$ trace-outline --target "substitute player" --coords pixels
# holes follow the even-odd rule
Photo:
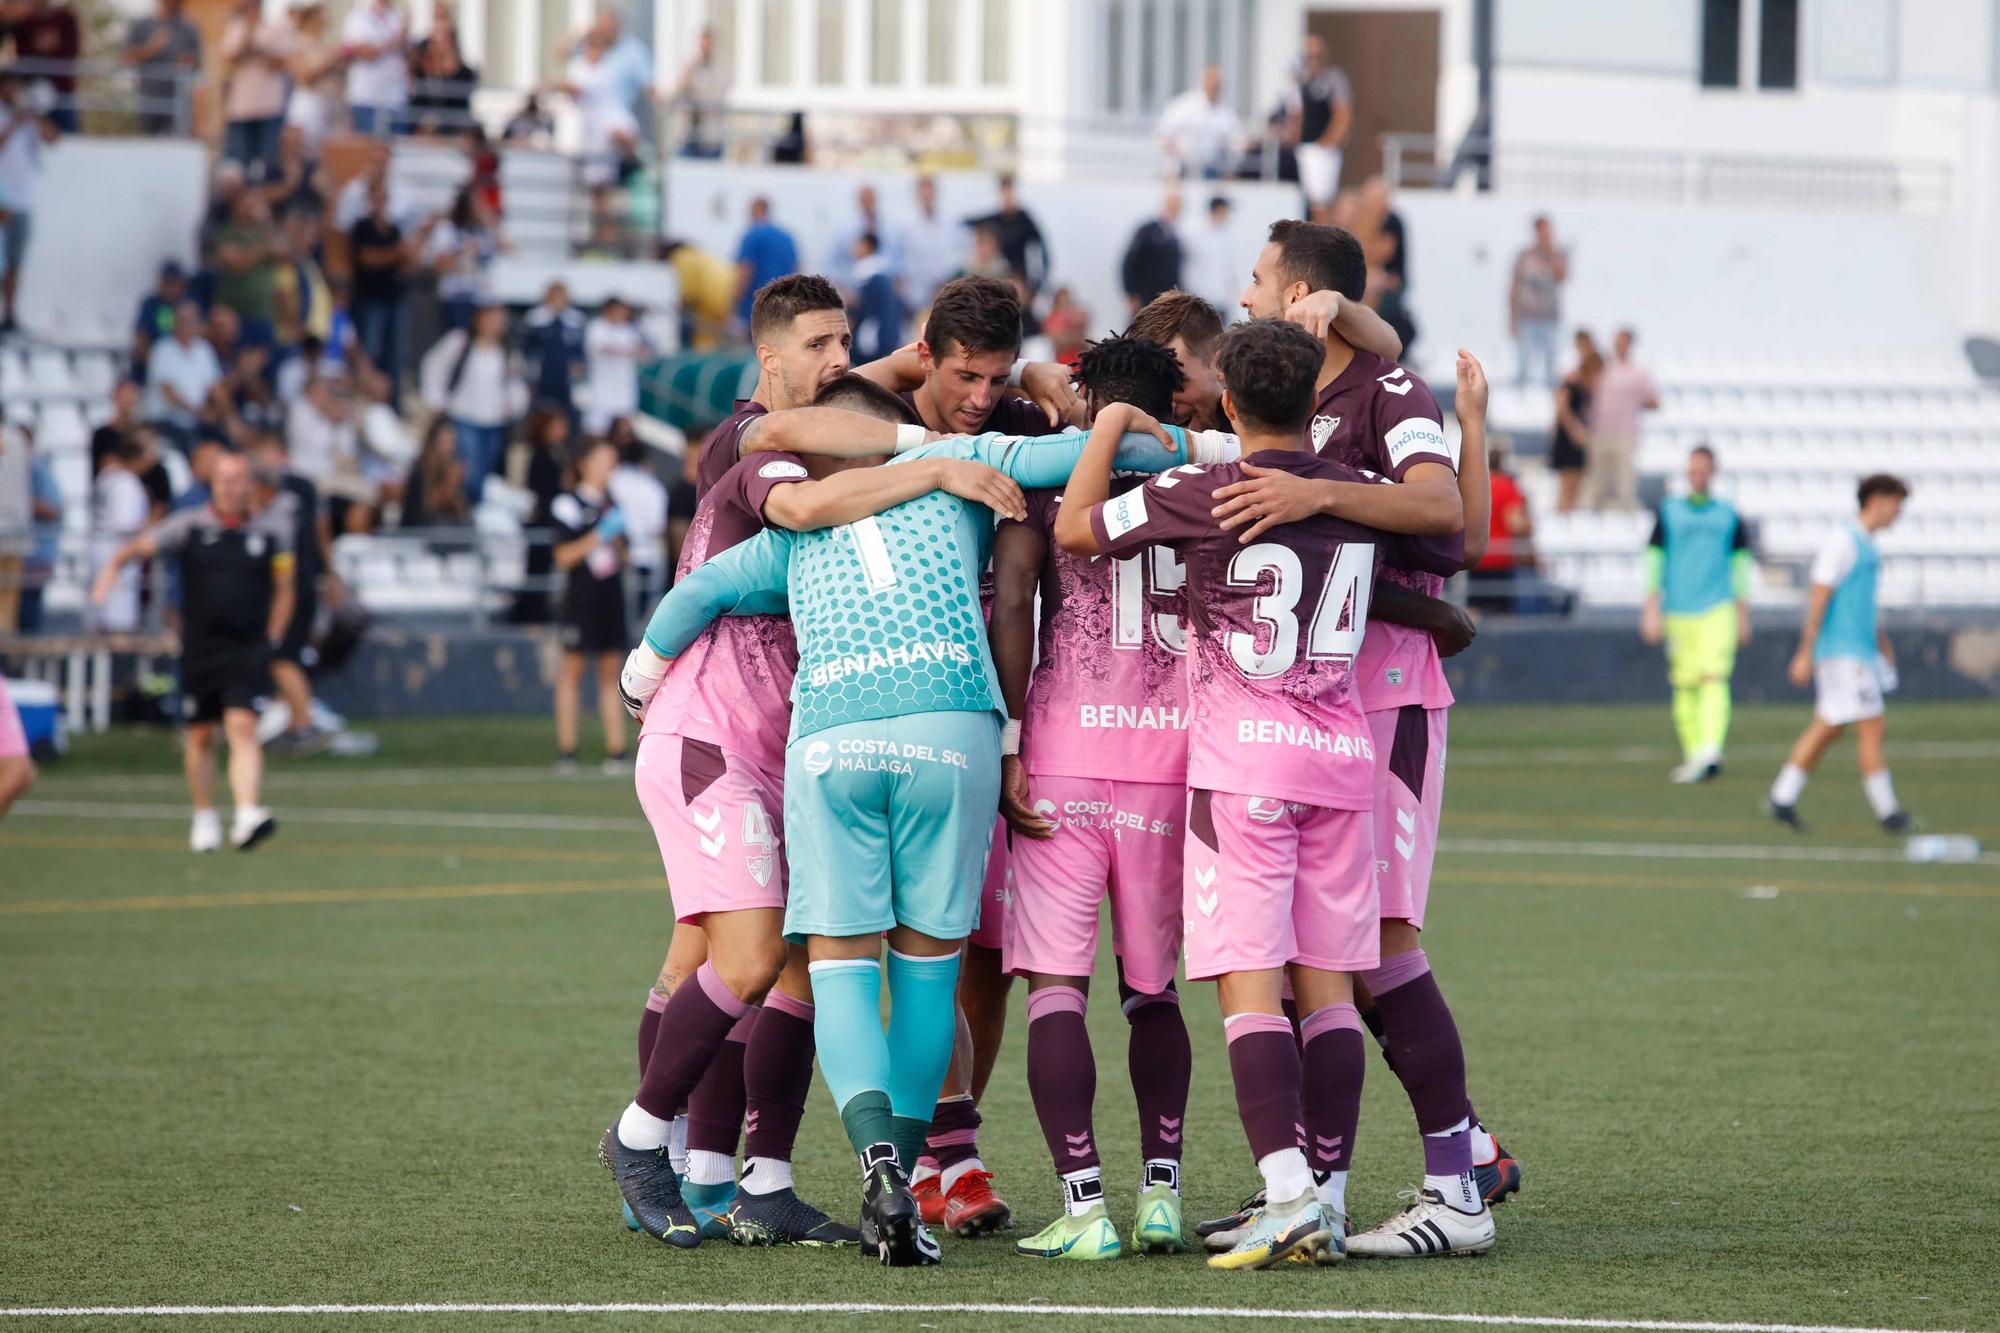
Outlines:
[[[228,780],[234,804],[229,840],[237,850],[249,850],[276,831],[276,820],[261,802],[262,753],[257,737],[254,701],[269,688],[268,663],[291,620],[293,599],[292,516],[287,502],[252,513],[250,466],[245,455],[224,451],[211,467],[208,504],[178,511],[121,546],[100,571],[92,590],[93,602],[100,605],[111,595],[121,566],[162,553],[178,556],[181,592],[181,688],[186,731],[183,765],[194,808],[189,847],[197,853],[220,849],[223,833],[214,795],[214,757],[218,724],[229,742]]]
[[[1015,1249],[1031,1257],[1089,1260],[1116,1258],[1123,1246],[1106,1208],[1092,1113],[1097,1072],[1084,1016],[1096,955],[1100,904],[1109,896],[1123,1011],[1130,1026],[1128,1065],[1139,1112],[1143,1169],[1131,1236],[1141,1252],[1176,1253],[1182,1246],[1180,1170],[1192,1055],[1173,980],[1179,959],[1181,860],[1187,755],[1183,567],[1165,546],[1124,560],[1089,560],[1050,546],[1060,492],[1051,489],[1028,492],[1026,520],[1002,524],[995,537],[991,648],[1011,719],[1003,741],[1002,808],[1016,833],[1011,852],[1013,898],[1006,919],[1005,967],[1029,979],[1027,1081],[1064,1192],[1065,1214]],[[1093,417],[1115,403],[1131,403],[1150,416],[1167,415],[1183,376],[1172,353],[1158,344],[1127,337],[1090,344],[1078,358],[1077,379]],[[1042,607],[1037,664],[1035,602],[1039,587]],[[1135,474],[1114,483],[1121,492],[1145,479]]]
[[[1857,519],[1829,537],[1810,568],[1810,587],[1799,646],[1790,664],[1789,677],[1796,686],[1816,685],[1814,715],[1770,789],[1767,807],[1774,818],[1798,832],[1805,830],[1796,807],[1809,777],[1830,745],[1852,724],[1857,735],[1857,761],[1866,797],[1883,830],[1892,833],[1907,833],[1915,822],[1898,802],[1884,752],[1883,696],[1894,689],[1896,677],[1892,646],[1878,624],[1877,587],[1880,558],[1874,537],[1896,522],[1909,491],[1905,483],[1892,475],[1874,474],[1859,482]]]
[[[1241,437],[1242,462],[1180,468],[1110,499],[1111,447],[1121,430],[1150,424],[1132,408],[1115,404],[1102,413],[1056,517],[1055,539],[1073,555],[1127,557],[1167,545],[1183,558],[1187,580],[1189,744],[1182,911],[1189,978],[1217,980],[1239,1112],[1265,1185],[1267,1204],[1229,1250],[1209,1260],[1218,1269],[1264,1268],[1293,1256],[1336,1259],[1343,1255],[1344,1170],[1320,1186],[1301,1146],[1301,1132],[1344,1159],[1355,1132],[1364,1067],[1362,1025],[1354,1001],[1354,977],[1378,962],[1378,909],[1369,808],[1373,797],[1372,744],[1352,679],[1366,624],[1377,534],[1358,523],[1319,515],[1271,528],[1248,547],[1217,524],[1218,493],[1254,468],[1359,484],[1360,474],[1310,452],[1306,437],[1322,350],[1311,334],[1278,320],[1257,320],[1226,333],[1219,357],[1225,411]],[[1288,979],[1304,1017],[1298,1041],[1282,1005]]]
[[[1464,1055],[1458,1031],[1420,945],[1441,808],[1447,711],[1452,701],[1432,636],[1377,615],[1363,644],[1355,675],[1369,722],[1375,768],[1374,839],[1380,881],[1381,963],[1363,979],[1364,1013],[1413,1107],[1425,1155],[1424,1179],[1409,1209],[1349,1243],[1355,1255],[1402,1257],[1484,1250],[1494,1240],[1489,1204],[1519,1186],[1520,1170],[1480,1124],[1467,1096]],[[1246,467],[1247,478],[1221,491],[1218,517],[1245,543],[1255,543],[1273,526],[1316,513],[1351,519],[1404,538],[1387,558],[1380,582],[1435,596],[1445,576],[1482,556],[1489,526],[1483,422],[1487,384],[1478,363],[1461,351],[1458,369],[1463,468],[1456,478],[1438,407],[1424,384],[1399,365],[1353,347],[1329,326],[1306,443],[1314,452],[1398,485],[1358,485]],[[1276,318],[1320,291],[1356,301],[1365,285],[1365,261],[1356,238],[1339,228],[1284,220],[1273,225],[1242,302],[1253,317]],[[1234,1243],[1254,1213],[1254,1201],[1235,1216],[1200,1225],[1210,1247]],[[1343,1174],[1345,1160],[1315,1144],[1317,1172]]]
[[[816,1040],[821,1066],[864,1170],[863,1245],[894,1266],[935,1263],[940,1253],[923,1224],[904,1166],[919,1153],[953,1044],[959,946],[976,921],[980,902],[964,868],[985,861],[997,805],[1001,702],[977,605],[976,582],[991,540],[991,512],[985,506],[935,492],[855,524],[798,536],[768,531],[708,562],[664,598],[646,638],[654,658],[674,657],[717,615],[769,613],[789,603],[801,648],[784,795],[793,880],[785,916],[787,937],[808,944],[816,1002]],[[1084,444],[1080,434],[1038,442],[992,435],[925,445],[897,460],[901,467],[939,457],[971,458],[998,466],[1021,484],[1050,484],[1067,476]],[[604,1145],[628,1201],[641,1216],[671,1187],[671,1172],[650,1155],[629,1152],[608,1132]],[[1163,451],[1152,435],[1132,437],[1128,466],[1160,468],[1181,459],[1179,438],[1162,434],[1174,447]],[[888,984],[893,1003],[888,1033],[880,1026],[881,936],[889,935]]]
[[[1703,444],[1691,450],[1687,463],[1688,495],[1668,497],[1659,505],[1645,557],[1646,595],[1640,633],[1647,644],[1666,642],[1674,722],[1684,761],[1670,776],[1675,783],[1697,783],[1719,777],[1731,713],[1730,681],[1738,648],[1750,639],[1749,590],[1752,562],[1745,525],[1733,505],[1711,493],[1717,465],[1714,450]]]

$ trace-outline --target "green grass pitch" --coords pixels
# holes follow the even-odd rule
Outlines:
[[[713,1243],[685,1255],[624,1231],[594,1140],[631,1093],[635,1020],[670,933],[657,856],[626,782],[549,777],[543,720],[448,720],[387,726],[375,760],[274,763],[269,789],[282,832],[255,854],[189,855],[176,754],[163,732],[86,738],[0,828],[0,1307],[356,1302],[936,1302],[1414,1312],[1964,1329],[2000,1329],[2000,1211],[1992,1176],[2000,1122],[2000,864],[1910,866],[1869,822],[1847,747],[1835,751],[1802,802],[1813,832],[1798,839],[1760,817],[1760,796],[1805,708],[1742,709],[1725,778],[1700,789],[1670,787],[1665,700],[1656,708],[1465,709],[1454,715],[1445,830],[1427,944],[1466,1040],[1475,1103],[1527,1169],[1526,1191],[1499,1211],[1499,1247],[1484,1258],[1235,1275],[1208,1272],[1195,1257],[1070,1266],[1017,1259],[1007,1239],[947,1242],[942,1269],[889,1273],[846,1253],[754,1252]],[[1901,794],[1934,828],[2000,842],[2000,708],[1986,703],[1893,706],[1890,753]],[[1141,1320],[998,1313],[820,1314],[210,1316],[201,1328],[301,1327],[1132,1328]],[[1197,1054],[1186,1163],[1190,1220],[1222,1209],[1252,1185],[1210,986],[1185,996]],[[986,1110],[982,1149],[1026,1231],[1060,1205],[1024,1081],[1020,991]],[[1362,1225],[1382,1217],[1422,1165],[1407,1105],[1391,1074],[1371,1059],[1350,1206]],[[1099,1059],[1098,1125],[1115,1219],[1125,1228],[1138,1165],[1121,1019],[1102,975],[1091,1015]],[[800,1151],[802,1192],[848,1212],[855,1174],[824,1091],[815,1088]]]

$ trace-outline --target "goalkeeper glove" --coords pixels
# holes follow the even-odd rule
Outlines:
[[[621,672],[619,683],[620,696],[627,712],[635,720],[640,720],[646,708],[657,691],[672,660],[663,658],[643,643],[631,651]]]

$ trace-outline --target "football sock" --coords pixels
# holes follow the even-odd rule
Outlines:
[[[890,1060],[888,1090],[895,1117],[923,1123],[931,1117],[951,1059],[957,1032],[955,995],[960,962],[957,952],[936,957],[915,957],[890,949],[885,968],[891,1011],[886,1037]]]
[[[1423,1141],[1425,1160],[1424,1187],[1437,1192],[1448,1206],[1465,1213],[1479,1213],[1484,1205],[1472,1173],[1472,1137],[1470,1120],[1462,1120],[1445,1131],[1424,1134]]]
[[[811,1082],[814,1053],[813,1042],[814,1006],[775,989],[768,993],[745,1051],[743,1071],[746,1096],[745,1130],[743,1139],[744,1157],[790,1162]]]
[[[1288,1203],[1314,1192],[1313,1178],[1301,1150],[1294,1146],[1258,1158],[1258,1168],[1265,1185],[1265,1198],[1273,1205]]]
[[[1729,680],[1724,679],[1712,679],[1703,682],[1698,688],[1698,752],[1717,757],[1723,752],[1730,725],[1732,705]]]
[[[709,1186],[728,1184],[735,1180],[735,1161],[733,1156],[705,1149],[689,1148],[686,1176],[690,1184]]]
[[[638,1031],[638,1052],[639,1070],[642,1080],[656,1042],[662,1014],[669,998],[649,988]]]
[[[1072,1174],[1096,1173],[1100,1163],[1093,1132],[1092,1113],[1097,1075],[1085,1018],[1086,996],[1075,987],[1057,986],[1033,990],[1027,998],[1028,1019],[1027,1072],[1030,1094],[1056,1170],[1067,1182]],[[1079,1211],[1071,1194],[1072,1213]]]
[[[1128,1066],[1139,1118],[1142,1154],[1148,1161],[1181,1159],[1184,1122],[1191,1079],[1191,1047],[1177,992],[1171,989],[1154,994],[1134,994],[1122,1005],[1129,1024]]]
[[[939,1173],[934,1163],[926,1173],[922,1168],[925,1139],[931,1128],[931,1122],[913,1117],[893,1116],[891,1138],[897,1149],[899,1163],[914,1159],[919,1161],[919,1175],[935,1176]]]
[[[793,1186],[794,1181],[791,1163],[785,1159],[752,1156],[746,1158],[742,1177],[738,1184],[739,1191],[753,1195],[768,1195]]]
[[[1426,1136],[1427,1175],[1432,1173],[1433,1135],[1454,1134],[1453,1171],[1469,1173],[1471,1149],[1463,1049],[1455,1023],[1421,948],[1384,958],[1378,968],[1364,974],[1394,1058],[1392,1066],[1411,1103],[1420,1133]]]
[[[1675,730],[1684,759],[1691,759],[1702,750],[1701,702],[1699,686],[1675,686],[1672,691],[1672,713]]]
[[[671,1149],[676,1123],[673,1119],[662,1119],[647,1112],[636,1102],[628,1104],[618,1123],[618,1140],[627,1148],[644,1151],[667,1147]]]
[[[1886,818],[1897,811],[1899,807],[1889,770],[1883,769],[1863,776],[1862,784],[1869,803],[1878,819]]]
[[[1497,1142],[1479,1120],[1476,1114],[1471,1114],[1472,1126],[1472,1152],[1475,1165],[1490,1164],[1497,1160],[1499,1154]]]
[[[1063,1186],[1067,1214],[1072,1217],[1080,1216],[1103,1203],[1101,1170],[1097,1165],[1062,1174],[1061,1179]]]
[[[1147,1158],[1143,1165],[1142,1188],[1164,1185],[1178,1196],[1181,1186],[1181,1164],[1178,1159],[1160,1158]]]
[[[681,1113],[672,1120],[670,1136],[667,1144],[670,1164],[677,1175],[686,1176],[688,1159],[687,1138],[688,1127],[686,1113]]]
[[[759,1018],[759,1007],[751,1006],[733,1025],[704,1073],[688,1096],[689,1149],[707,1151],[734,1159],[746,1106],[744,1069],[748,1038]]]
[[[715,1057],[730,1030],[750,1007],[728,990],[711,963],[703,963],[692,982],[679,986],[662,1012],[658,1040],[634,1100],[653,1117],[670,1122],[684,1104]]]
[[[1302,1073],[1300,1052],[1290,1024],[1282,1016],[1251,1012],[1227,1016],[1225,1027],[1231,1071],[1239,1113],[1250,1147],[1262,1170],[1267,1160],[1287,1152],[1297,1158],[1297,1173],[1304,1183],[1268,1195],[1273,1201],[1289,1200],[1311,1188],[1311,1178],[1298,1144],[1303,1122],[1301,1089]],[[1267,1188],[1274,1183],[1266,1172]]]
[[[851,1146],[863,1156],[871,1145],[892,1142],[892,1115],[888,1091],[890,1066],[888,1041],[880,1019],[882,967],[872,959],[814,961],[810,968],[815,998],[814,1030],[821,1071],[838,1110]]]
[[[955,1182],[964,1163],[978,1164],[977,1135],[984,1121],[970,1094],[964,1094],[937,1101],[933,1109],[923,1157],[939,1175],[951,1174],[951,1184]]]
[[[1790,807],[1796,804],[1807,784],[1809,775],[1806,771],[1788,762],[1781,769],[1770,790],[1769,799],[1774,805]]]
[[[1307,1132],[1308,1160],[1321,1203],[1344,1215],[1346,1183],[1358,1121],[1366,1061],[1365,1042],[1358,1013],[1352,1004],[1334,1004],[1313,1012],[1300,1027],[1304,1040],[1302,1109]]]

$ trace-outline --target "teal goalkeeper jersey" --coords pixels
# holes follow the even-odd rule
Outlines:
[[[663,598],[647,629],[646,643],[664,658],[678,656],[717,616],[791,612],[801,658],[792,693],[791,740],[843,724],[930,712],[1006,711],[989,651],[977,587],[992,545],[993,517],[986,507],[937,490],[850,525],[804,533],[771,529],[706,561]],[[1041,437],[991,434],[942,440],[901,454],[886,466],[939,456],[983,462],[1006,473],[1025,489],[1063,486],[1084,449],[1086,431]],[[1158,473],[1187,462],[1187,436],[1170,426],[1177,447],[1170,452],[1152,434],[1127,434],[1119,446],[1116,469]]]

